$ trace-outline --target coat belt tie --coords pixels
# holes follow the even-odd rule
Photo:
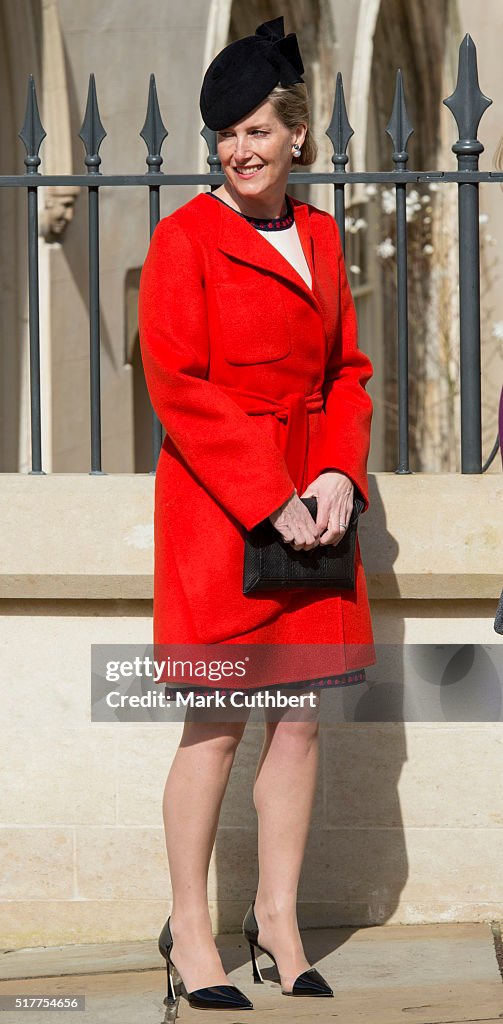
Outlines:
[[[225,386],[218,386],[227,394],[249,415],[271,414],[287,424],[287,434],[284,455],[286,464],[299,495],[303,492],[309,481],[305,480],[307,472],[307,462],[309,431],[308,413],[322,410],[324,406],[324,397],[320,388],[308,395],[298,392],[292,392],[279,399]]]

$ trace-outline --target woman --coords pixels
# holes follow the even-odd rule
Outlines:
[[[307,688],[359,682],[375,657],[365,578],[357,544],[355,591],[278,591],[242,594],[244,532],[268,517],[282,538],[298,550],[339,542],[348,525],[356,489],[368,508],[367,462],[372,406],[366,387],[372,365],[357,344],[357,325],[337,228],[332,216],[285,193],[291,163],[313,164],[317,150],[310,131],[302,62],[294,33],[285,36],[281,16],[258,27],[255,34],[229,44],[211,63],[204,77],[199,104],[205,125],[217,132],[217,147],[226,182],[213,192],[201,193],[160,221],[153,235],[141,277],[139,309],[140,340],[147,383],[154,407],[166,431],[155,478],[154,644],[217,643],[312,644],[311,671],[291,683]],[[168,994],[174,998],[170,968],[192,1006],[246,1008],[253,1004],[227,980],[213,937],[207,901],[207,875],[223,796],[245,723],[187,721],[166,784],[163,808],[174,905],[158,942],[168,968]],[[242,926],[252,948],[266,949],[276,962],[284,995],[333,996],[331,988],[305,958],[296,915],[296,895],[316,785],[318,725],[315,714],[309,720],[268,722],[253,792],[259,823],[259,887]],[[319,499],[316,523],[300,499],[310,494]]]

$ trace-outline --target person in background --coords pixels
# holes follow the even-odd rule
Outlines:
[[[494,626],[495,633],[503,634],[503,589],[502,589],[495,617]],[[503,386],[500,394],[498,423],[499,427],[499,434],[500,454],[503,467]]]
[[[503,385],[500,394],[498,423],[500,452],[503,467]],[[495,632],[503,635],[503,588],[502,590],[495,616],[494,627]],[[498,170],[503,170],[503,138],[502,136],[495,157],[495,165]]]

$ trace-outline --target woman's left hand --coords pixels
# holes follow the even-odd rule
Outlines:
[[[353,510],[354,496],[354,484],[343,472],[332,470],[322,473],[309,485],[300,497],[316,496],[317,500],[317,514],[316,525],[323,531],[319,541],[320,545],[332,544],[337,545],[345,534]]]

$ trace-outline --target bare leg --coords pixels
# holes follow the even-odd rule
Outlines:
[[[167,850],[173,897],[170,927],[173,936],[172,959],[183,980],[188,992],[211,985],[230,984],[214,941],[207,897],[207,882],[209,866],[216,835],[220,811],[236,750],[245,728],[246,722],[195,722],[186,720],[181,741],[172,763],[164,791],[163,808]]]
[[[278,722],[267,722],[264,744],[257,769],[253,795],[258,817],[258,840],[259,882],[255,902],[256,919],[259,926],[258,942],[273,953],[276,959],[283,989],[290,992],[297,975],[311,967],[305,956],[298,927],[296,909],[298,883],[302,867],[317,779],[319,722],[316,711],[310,711],[311,719],[303,721],[289,720],[288,714]]]

